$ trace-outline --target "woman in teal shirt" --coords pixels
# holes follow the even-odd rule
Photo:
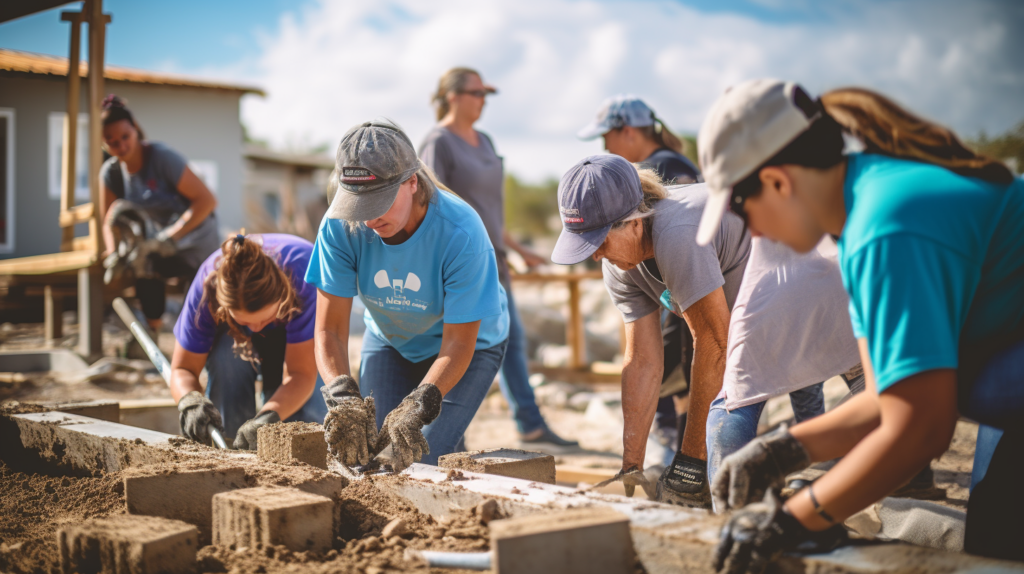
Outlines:
[[[328,382],[323,391],[329,410],[324,427],[331,453],[345,465],[368,464],[372,457],[391,445],[391,467],[399,472],[414,462],[436,464],[439,456],[453,452],[492,384],[504,357],[509,327],[506,295],[500,284],[494,249],[478,214],[465,202],[439,186],[429,170],[420,162],[407,135],[388,120],[377,120],[352,127],[338,147],[336,171],[337,192],[318,232],[305,280],[318,288],[314,335],[316,360],[321,377]],[[354,296],[359,296],[366,307],[359,382],[354,381],[348,359],[349,321]]]
[[[965,551],[992,557],[1024,561],[1024,545],[1020,544],[1024,499],[1020,476],[1024,429],[1024,184],[1001,163],[966,149],[951,131],[918,118],[882,96],[860,89],[837,90],[814,102],[798,85],[761,79],[735,86],[718,100],[701,130],[699,144],[704,175],[718,197],[708,202],[697,241],[712,237],[727,206],[745,218],[755,236],[762,234],[806,253],[826,232],[838,237],[840,264],[870,392],[863,393],[822,417],[761,437],[725,460],[711,490],[723,507],[741,508],[724,529],[717,567],[729,561],[731,571],[758,570],[779,553],[807,542],[832,545],[840,540],[843,520],[895,490],[947,449],[960,414],[1003,431],[985,478],[975,487],[968,504]],[[780,505],[771,490],[789,473],[812,462],[843,458],[828,474]],[[844,136],[859,138],[865,151],[844,156]]]

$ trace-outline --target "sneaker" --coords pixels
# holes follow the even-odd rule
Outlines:
[[[534,433],[529,433],[526,435],[520,435],[520,445],[523,447],[545,447],[576,448],[580,447],[578,441],[573,441],[560,437],[545,425],[535,437],[526,438]]]

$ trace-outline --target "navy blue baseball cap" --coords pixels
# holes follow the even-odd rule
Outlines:
[[[589,258],[602,245],[613,224],[639,216],[638,209],[644,199],[639,176],[635,167],[622,157],[614,154],[603,154],[586,157],[562,175],[558,188],[558,205],[563,227],[550,259],[557,264],[568,265],[579,263]]]
[[[637,127],[645,127],[653,125],[656,121],[654,113],[649,106],[638,97],[630,94],[624,94],[608,98],[602,104],[595,118],[586,126],[578,132],[577,137],[583,140],[590,140],[601,136],[612,130],[626,126]]]

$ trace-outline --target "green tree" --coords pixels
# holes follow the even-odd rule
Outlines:
[[[517,235],[526,237],[551,235],[559,230],[551,228],[551,221],[557,218],[558,213],[557,202],[557,194],[558,180],[552,179],[538,185],[533,185],[522,182],[513,175],[508,173],[505,180],[505,209],[507,229]]]
[[[978,152],[1006,162],[1018,174],[1024,173],[1024,121],[1021,121],[1017,126],[993,138],[989,138],[983,130],[975,140],[967,140],[966,144]]]

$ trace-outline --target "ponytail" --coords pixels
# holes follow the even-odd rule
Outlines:
[[[686,143],[679,138],[667,128],[663,121],[652,114],[652,118],[655,123],[649,126],[637,128],[646,138],[654,142],[660,147],[667,148],[681,155],[686,155]]]
[[[844,130],[859,138],[864,142],[867,152],[923,162],[943,167],[955,173],[996,183],[1005,184],[1012,182],[1015,176],[1005,164],[995,159],[977,153],[963,145],[955,133],[948,129],[919,117],[878,93],[860,88],[845,88],[828,92],[822,96],[821,102],[826,112],[842,126]]]
[[[260,244],[252,239],[240,234],[223,242],[221,248],[222,255],[217,262],[215,271],[208,276],[203,285],[203,295],[200,307],[204,301],[216,324],[226,324],[234,342],[233,348],[236,354],[255,365],[260,360],[254,353],[251,339],[232,318],[229,310],[255,312],[275,303],[281,303],[276,317],[277,321],[286,321],[299,312],[297,295],[290,279],[273,258],[264,252]]]

